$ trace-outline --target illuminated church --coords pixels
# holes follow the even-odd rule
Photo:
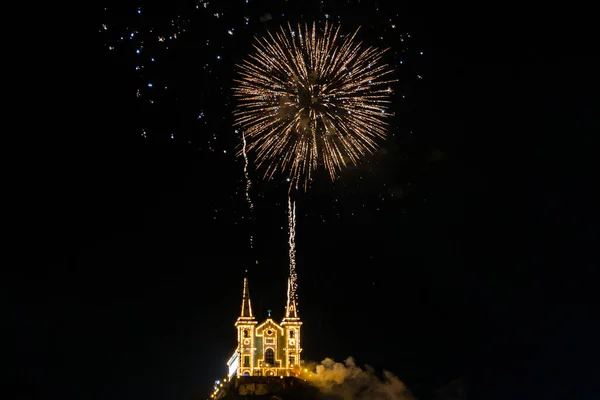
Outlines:
[[[237,331],[237,347],[227,363],[229,371],[229,378],[247,376],[297,376],[301,369],[301,337],[300,328],[302,324],[298,316],[295,296],[289,294],[291,283],[288,279],[288,298],[285,311],[285,316],[279,324],[271,318],[270,313],[266,320],[259,323],[253,315],[247,277],[244,277],[241,312],[235,324]]]

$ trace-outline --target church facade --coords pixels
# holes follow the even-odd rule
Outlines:
[[[297,376],[301,368],[301,335],[300,328],[302,324],[296,309],[296,300],[288,295],[285,316],[279,324],[269,316],[265,321],[259,323],[254,316],[252,310],[247,277],[244,277],[241,313],[235,324],[237,331],[237,347],[227,363],[230,378],[244,376]],[[288,282],[288,294],[289,288],[290,282]]]

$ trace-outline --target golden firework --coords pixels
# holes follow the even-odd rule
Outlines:
[[[360,157],[377,149],[377,139],[385,139],[392,81],[385,78],[393,71],[381,60],[385,50],[365,46],[355,40],[358,29],[350,36],[340,35],[340,27],[327,24],[319,31],[314,23],[311,29],[306,23],[295,30],[290,25],[255,41],[253,53],[238,66],[239,77],[233,90],[238,103],[234,112],[235,124],[242,129],[247,142],[245,150],[255,152],[257,166],[264,169],[264,178],[271,178],[276,171],[288,173],[292,185],[307,187],[314,170],[323,165],[333,181],[341,169],[349,164],[355,165]]]

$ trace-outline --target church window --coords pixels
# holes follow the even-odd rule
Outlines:
[[[249,367],[250,365],[250,358],[247,354],[245,357],[244,355],[244,362],[243,366],[245,367]]]
[[[243,333],[244,337],[245,338],[249,338],[250,334],[249,330],[247,329],[245,329]]]
[[[273,365],[275,361],[274,357],[274,353],[273,349],[269,348],[265,350],[265,362],[271,365]]]
[[[290,356],[289,359],[289,363],[290,365],[294,365],[295,363],[295,358],[294,356]]]
[[[268,330],[267,331],[267,335],[272,335],[273,333],[274,332],[270,329]]]
[[[294,338],[295,336],[295,332],[294,330],[290,330],[289,332],[289,336],[290,338]]]

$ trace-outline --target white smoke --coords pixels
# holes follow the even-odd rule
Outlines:
[[[336,362],[328,357],[319,364],[305,365],[306,369],[314,370],[314,373],[309,373],[306,380],[326,395],[331,395],[346,400],[415,400],[402,381],[389,371],[383,371],[383,380],[377,377],[373,368],[367,366],[363,369],[357,366],[353,358],[349,357],[344,363]]]

